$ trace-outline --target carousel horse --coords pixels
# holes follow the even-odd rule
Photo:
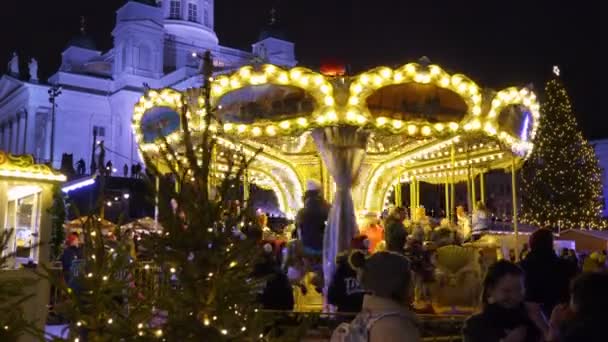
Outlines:
[[[437,286],[435,298],[438,305],[442,307],[446,306],[451,307],[454,313],[457,306],[462,306],[471,308],[477,306],[481,289],[481,277],[479,263],[479,253],[477,249],[464,247],[454,245],[442,246],[436,250],[436,266]]]

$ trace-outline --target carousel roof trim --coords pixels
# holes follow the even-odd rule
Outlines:
[[[15,155],[9,154],[3,151],[0,151],[0,177],[4,177],[22,179],[47,181],[60,182],[66,181],[66,176],[50,168],[49,166],[41,164],[35,164],[32,155]]]

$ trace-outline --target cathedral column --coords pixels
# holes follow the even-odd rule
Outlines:
[[[4,123],[1,123],[0,126],[0,150],[3,150],[4,148],[4,140],[5,136],[4,134],[5,128]]]
[[[8,137],[7,152],[12,153],[13,143],[14,138],[13,137],[13,120],[11,117],[8,122],[9,133]]]
[[[50,151],[51,147],[52,127],[51,113],[47,111],[46,117],[45,124],[46,122],[45,135],[44,152],[44,156],[45,160],[50,161],[52,166],[52,162],[50,159],[51,152]]]
[[[23,120],[22,127],[22,133],[23,131],[22,138],[22,142],[20,147],[21,149],[21,153],[23,154],[27,154],[27,150],[28,130],[28,113],[27,109],[23,109],[22,113],[21,114],[21,119]]]
[[[15,140],[14,153],[16,154],[20,154],[21,147],[21,143],[20,143],[22,138],[21,129],[22,128],[21,123],[21,116],[22,116],[20,112],[16,112],[16,129]]]

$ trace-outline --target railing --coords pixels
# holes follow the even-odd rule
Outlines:
[[[305,327],[307,332],[302,340],[307,342],[328,341],[332,332],[341,322],[350,321],[356,314],[345,314],[335,313],[331,314],[318,312],[299,312],[262,310],[260,315],[271,315],[279,321],[278,325],[285,331]],[[436,342],[462,342],[461,332],[466,316],[460,315],[418,315],[423,341]],[[130,280],[135,287],[140,288],[147,292],[152,290],[157,295],[162,296],[165,291],[172,286],[171,274],[165,272],[159,267],[150,262],[138,262],[131,274],[125,274],[120,276]],[[56,304],[60,302],[62,298],[59,290],[51,285],[51,296],[49,306],[50,317],[57,317],[53,315]],[[72,269],[72,275],[77,276],[82,268],[82,263],[76,262]],[[61,265],[55,265],[51,270],[57,277],[61,275]]]

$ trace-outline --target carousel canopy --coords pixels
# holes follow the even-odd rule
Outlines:
[[[366,155],[353,188],[357,210],[380,211],[389,188],[398,181],[418,180],[431,183],[460,182],[469,175],[510,166],[513,159],[521,161],[531,153],[540,118],[539,105],[535,94],[528,88],[511,87],[499,91],[484,89],[463,74],[450,74],[437,65],[410,63],[397,68],[379,67],[354,76],[326,76],[305,68],[283,69],[274,65],[244,66],[232,74],[216,75],[211,84],[211,99],[220,123],[214,123],[210,130],[223,133],[218,142],[228,150],[237,150],[252,154],[259,149],[264,150],[250,166],[258,180],[278,192],[283,211],[292,212],[300,207],[304,181],[311,178],[324,180],[319,143],[311,133],[319,129],[349,126],[366,133],[364,140]],[[181,92],[172,89],[151,90],[135,105],[133,128],[142,151],[162,168],[165,158],[160,158],[165,141],[180,152],[182,137],[179,112],[185,108],[193,136],[202,131],[205,113],[203,100],[199,88]]]

